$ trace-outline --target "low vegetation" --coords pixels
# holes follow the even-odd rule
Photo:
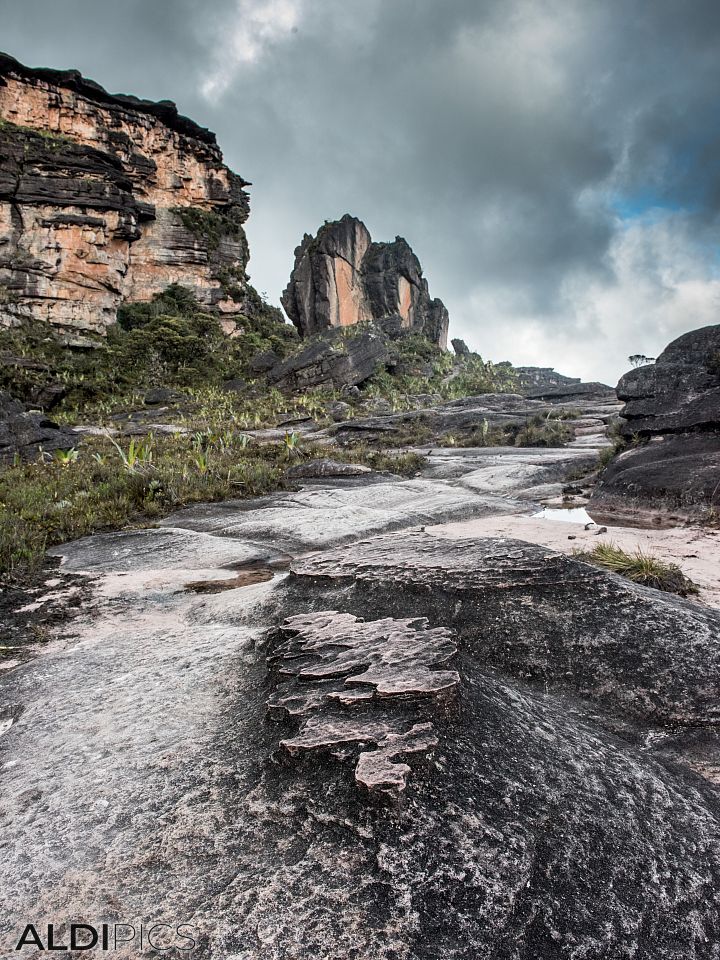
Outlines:
[[[518,376],[510,363],[493,364],[472,353],[461,360],[419,335],[410,335],[394,341],[391,346],[388,368],[373,375],[363,389],[368,395],[381,397],[389,401],[395,411],[412,409],[416,404],[412,397],[434,395],[440,400],[451,400],[484,393],[515,392],[518,388]]]
[[[135,523],[144,525],[184,505],[206,501],[253,497],[290,486],[284,474],[288,466],[302,459],[327,457],[327,448],[304,442],[298,434],[289,430],[279,442],[261,443],[239,430],[229,429],[181,434],[123,438],[90,436],[68,451],[45,452],[35,462],[13,464],[0,472],[0,574],[10,574],[38,566],[48,546],[104,530],[116,529]],[[333,458],[406,475],[416,474],[423,459],[414,454],[394,455],[370,450],[363,445],[349,449],[331,451]]]
[[[657,589],[677,594],[683,597],[699,593],[697,585],[683,574],[679,567],[639,550],[629,553],[612,543],[598,544],[592,551],[575,553],[578,558],[590,563],[626,577],[634,582]]]
[[[235,207],[228,213],[187,206],[171,208],[171,212],[179,218],[188,231],[203,241],[208,250],[212,251],[217,250],[223,240],[228,239],[240,242],[244,250],[243,261],[249,260],[249,252],[242,221]]]
[[[179,286],[172,286],[149,303],[126,304],[118,311],[118,323],[109,329],[107,339],[86,339],[82,349],[69,349],[66,339],[50,331],[44,322],[26,322],[21,328],[0,330],[0,389],[7,389],[25,402],[40,402],[50,388],[56,393],[52,412],[71,418],[90,417],[137,402],[137,396],[155,384],[180,390],[219,387],[229,379],[251,377],[250,360],[260,350],[272,350],[280,356],[285,355],[297,339],[291,326],[278,323],[278,310],[267,305],[252,289],[246,291],[249,316],[237,319],[243,336],[226,337],[215,316],[202,311],[190,292]]]
[[[38,564],[46,547],[73,538],[134,523],[145,524],[185,504],[264,494],[287,486],[285,467],[296,458],[328,456],[328,447],[315,447],[302,439],[295,424],[308,419],[329,426],[333,406],[342,399],[348,418],[371,413],[376,404],[395,413],[471,394],[517,390],[517,378],[510,364],[491,364],[474,353],[459,360],[418,335],[389,342],[390,362],[360,389],[347,394],[325,386],[287,397],[269,384],[252,362],[259,353],[284,358],[298,346],[297,333],[235,270],[221,278],[226,289],[246,311],[235,319],[239,336],[226,336],[216,315],[206,312],[187,289],[174,285],[148,303],[123,304],[107,337],[61,335],[40,321],[0,331],[0,388],[34,408],[47,410],[54,421],[74,425],[83,424],[106,431],[101,435],[79,432],[77,444],[70,450],[45,450],[31,463],[16,462],[0,468],[0,573],[16,572]],[[370,447],[363,441],[330,452],[333,457],[407,475],[416,473],[423,459],[414,453],[397,454],[382,448],[421,445],[432,439],[431,427],[419,416]],[[570,437],[568,427],[559,419],[531,418],[516,428],[498,429],[483,423],[469,436],[443,438],[448,445],[557,446]],[[241,226],[200,210],[179,211],[186,227],[210,242],[242,238]],[[286,429],[285,437],[270,443],[251,438],[248,432],[269,427]],[[355,336],[363,330],[341,331],[340,336]]]
[[[563,446],[573,438],[573,431],[566,422],[567,417],[561,418],[539,414],[528,418],[524,423],[505,426],[491,426],[487,418],[472,431],[460,435],[448,433],[441,437],[439,446],[477,447],[504,446],[553,448]]]

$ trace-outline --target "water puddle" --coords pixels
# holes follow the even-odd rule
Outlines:
[[[532,515],[532,519],[540,519],[553,521],[578,523],[581,524],[596,524],[584,507],[571,507],[569,508],[546,508]]]

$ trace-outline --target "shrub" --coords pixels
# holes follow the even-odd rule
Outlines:
[[[573,431],[564,421],[552,419],[541,415],[537,415],[529,419],[527,423],[516,432],[514,438],[514,445],[518,447],[543,447],[547,448],[564,446],[573,436]]]

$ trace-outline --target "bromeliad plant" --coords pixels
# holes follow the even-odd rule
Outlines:
[[[283,441],[287,458],[289,459],[299,453],[298,448],[301,438],[299,433],[295,431],[290,432],[286,431]]]
[[[77,462],[79,455],[79,451],[73,447],[68,450],[56,449],[54,455],[54,461],[64,467],[67,467],[71,464]]]
[[[119,455],[126,470],[131,473],[137,472],[142,469],[146,469],[151,466],[153,457],[152,440],[150,436],[141,441],[133,437],[130,441],[128,446],[127,453],[109,434],[105,434],[115,448]]]

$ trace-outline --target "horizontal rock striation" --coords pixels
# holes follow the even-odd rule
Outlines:
[[[9,325],[29,315],[65,328],[102,332],[114,321],[118,304],[124,300],[148,300],[174,282],[190,288],[201,304],[231,313],[239,309],[233,297],[242,292],[248,255],[243,225],[250,209],[244,181],[225,166],[213,134],[178,114],[174,104],[112,95],[74,71],[30,69],[0,53],[0,323]]]
[[[720,427],[720,324],[694,330],[676,339],[662,352],[655,362],[630,371],[623,376],[617,385],[617,396],[626,403],[621,413],[624,422],[621,430],[625,436],[651,436],[705,430],[717,431]]]
[[[325,753],[343,759],[356,757],[355,779],[359,786],[378,796],[396,797],[404,791],[411,768],[401,758],[429,752],[437,743],[431,722],[418,722],[418,709],[448,699],[460,681],[456,671],[434,669],[450,660],[457,651],[450,631],[443,628],[427,630],[427,621],[421,618],[364,622],[347,613],[326,611],[287,618],[278,631],[285,638],[267,662],[279,678],[278,689],[268,701],[269,714],[302,719],[298,734],[280,741],[280,748],[292,758],[311,753]],[[366,744],[374,744],[376,749],[367,751]]]
[[[431,299],[419,261],[405,240],[398,236],[393,243],[373,243],[365,225],[356,218],[346,214],[341,220],[325,224],[314,237],[306,234],[295,253],[295,264],[282,300],[286,313],[304,337],[330,329],[368,322],[378,323],[388,334],[420,333],[443,348],[447,347],[448,312],[439,299]]]
[[[680,598],[664,595],[545,548],[514,540],[453,541],[421,532],[380,536],[295,560],[291,568],[294,577],[341,588],[352,583],[361,606],[357,611],[344,592],[346,608],[356,613],[367,607],[382,616],[397,616],[411,604],[419,616],[428,616],[431,625],[451,627],[479,661],[521,678],[571,689],[646,720],[683,724],[717,724],[720,720],[720,613]]]
[[[592,502],[598,511],[621,515],[646,509],[673,510],[691,514],[720,505],[720,324],[691,331],[672,342],[654,362],[630,371],[621,378],[617,388],[618,397],[626,402],[621,414],[621,435],[637,443],[611,461],[601,478]]]

